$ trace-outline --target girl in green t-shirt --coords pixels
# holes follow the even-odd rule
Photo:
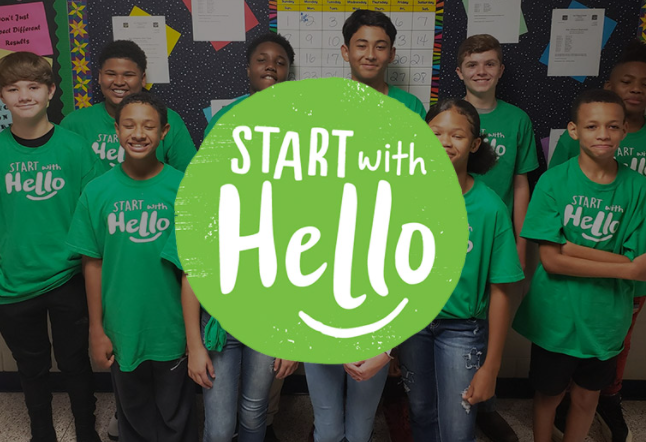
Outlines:
[[[430,109],[426,120],[444,147],[454,166],[465,200],[470,231],[467,255],[461,277],[451,297],[436,319],[424,329],[410,338],[400,346],[401,369],[409,399],[412,431],[415,441],[475,441],[475,405],[493,396],[504,344],[510,320],[510,284],[524,278],[516,251],[514,235],[506,207],[500,198],[480,180],[474,180],[472,173],[482,174],[495,165],[496,156],[491,146],[481,138],[479,114],[469,102],[459,99],[448,99],[441,101]],[[488,339],[486,329],[487,314],[490,320]]]

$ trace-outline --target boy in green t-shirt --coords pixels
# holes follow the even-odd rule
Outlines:
[[[581,155],[545,173],[538,182],[531,200],[522,233],[523,237],[539,243],[540,264],[534,276],[529,293],[522,302],[514,321],[514,328],[533,343],[529,376],[536,390],[534,401],[534,441],[550,441],[556,409],[569,386],[572,405],[568,414],[564,440],[583,440],[587,435],[595,413],[600,391],[612,383],[616,373],[616,361],[631,321],[635,280],[643,281],[646,261],[643,244],[646,195],[646,178],[613,159],[615,152],[626,133],[625,108],[623,100],[613,92],[605,90],[591,90],[583,93],[575,100],[568,129],[572,138],[579,141]]]
[[[246,50],[247,68],[247,74],[249,81],[249,93],[236,98],[233,102],[223,107],[210,119],[204,134],[204,139],[222,116],[237,104],[255,93],[274,85],[288,80],[290,67],[293,63],[295,54],[290,42],[279,34],[269,32],[253,39]]]
[[[55,91],[51,66],[44,58],[29,52],[15,52],[0,60],[0,97],[11,113],[14,124],[0,133],[0,165],[3,175],[3,186],[0,195],[0,332],[16,361],[31,425],[31,441],[36,442],[56,442],[56,433],[53,426],[49,372],[51,365],[51,343],[60,371],[64,374],[76,427],[76,437],[79,442],[101,442],[95,430],[95,402],[92,370],[88,356],[88,313],[81,267],[81,256],[68,252],[64,243],[78,199],[86,184],[102,172],[100,164],[86,148],[83,138],[48,121],[47,107]],[[52,344],[48,334],[48,316],[51,324]]]
[[[455,71],[466,86],[466,99],[477,109],[481,119],[481,130],[498,155],[498,161],[492,170],[481,176],[482,180],[499,195],[508,207],[516,235],[519,257],[524,268],[526,255],[526,243],[519,235],[523,224],[530,196],[527,174],[538,167],[535,142],[532,124],[527,114],[519,108],[496,98],[496,87],[504,71],[501,46],[497,39],[486,34],[472,36],[462,42],[458,50],[458,66]]]
[[[538,167],[535,142],[532,124],[527,114],[519,108],[496,98],[496,87],[504,71],[501,46],[497,39],[488,34],[472,35],[462,42],[458,50],[456,73],[466,86],[466,99],[476,108],[480,116],[482,131],[486,141],[492,145],[498,157],[497,164],[489,171],[478,178],[495,191],[507,206],[515,233],[517,250],[522,267],[526,265],[526,242],[520,235],[530,197],[530,192],[527,173]],[[513,442],[518,440],[513,430],[495,410],[494,401],[489,401],[479,408],[478,425],[494,442]]]
[[[117,40],[106,45],[99,56],[98,62],[99,68],[98,81],[105,101],[86,108],[76,110],[63,119],[60,125],[84,137],[107,170],[124,161],[125,155],[124,148],[120,145],[115,129],[115,112],[120,102],[128,95],[141,92],[146,84],[146,70],[147,64],[146,55],[135,42],[124,40]],[[183,172],[197,151],[184,122],[174,110],[168,109],[169,132],[157,150],[157,159]]]
[[[150,93],[137,93],[124,98],[115,112],[115,128],[126,154],[124,161],[97,179],[83,191],[66,242],[71,249],[83,255],[90,320],[90,343],[92,358],[99,367],[111,369],[117,405],[119,437],[126,442],[136,440],[197,441],[194,401],[195,386],[187,376],[186,343],[180,296],[181,273],[160,255],[174,226],[174,204],[182,173],[160,162],[156,156],[156,150],[169,131],[166,106]]]
[[[646,175],[646,87],[646,45],[636,40],[628,45],[611,71],[610,77],[603,87],[618,94],[623,100],[626,107],[627,135],[620,143],[615,155],[615,159],[641,174]],[[617,359],[617,371],[614,383],[601,392],[597,411],[602,422],[617,441],[626,441],[632,436],[623,416],[620,394],[623,376],[629,352],[633,328],[646,299],[645,293],[637,293],[634,301],[632,322],[624,342],[624,348]],[[567,130],[559,139],[549,165],[552,168],[570,159],[579,155],[579,143],[570,136]]]
[[[384,79],[388,65],[394,60],[395,54],[394,42],[398,31],[388,16],[381,12],[377,11],[359,9],[354,11],[346,20],[342,29],[344,43],[341,48],[341,53],[344,60],[350,64],[351,74],[351,79],[367,85],[388,96],[397,100],[424,119],[427,114],[421,101],[413,95],[401,89],[387,83]]]

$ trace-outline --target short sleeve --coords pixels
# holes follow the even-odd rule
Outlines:
[[[488,279],[490,283],[510,283],[519,281],[524,279],[524,274],[521,267],[516,246],[515,238],[510,220],[507,214],[506,206],[501,203],[501,208],[496,215],[496,221],[495,238],[494,236]]]
[[[66,243],[71,250],[77,253],[94,258],[103,258],[102,246],[97,239],[97,233],[93,225],[92,218],[89,207],[87,193],[83,192],[76,207],[72,220]]]
[[[423,104],[417,97],[413,96],[415,102],[414,105],[414,111],[419,114],[423,121],[426,117],[426,110]]]
[[[165,155],[164,161],[171,166],[179,171],[184,172],[197,151],[189,132],[185,124],[179,115],[175,112],[169,109],[168,113],[169,121],[171,128],[164,142],[168,146]]]
[[[167,240],[165,245],[161,253],[161,257],[176,266],[179,270],[183,271],[183,270],[178,254],[176,242],[176,234],[174,229],[173,229]]]
[[[106,172],[104,164],[100,161],[96,155],[89,149],[82,149],[82,159],[81,157],[82,167],[81,192],[85,187],[86,185],[94,179],[100,176]]]
[[[556,201],[549,180],[550,178],[549,173],[542,176],[537,185],[531,198],[520,236],[527,239],[537,241],[547,241],[565,245],[566,241],[562,229],[562,225],[561,214],[558,210]]]
[[[538,162],[536,148],[536,140],[534,134],[533,127],[528,115],[522,111],[522,118],[520,122],[518,136],[517,154],[515,168],[515,174],[519,175],[530,172],[538,168]]]
[[[549,169],[559,165],[578,155],[579,153],[579,143],[571,138],[568,131],[566,130],[559,139],[548,165]]]

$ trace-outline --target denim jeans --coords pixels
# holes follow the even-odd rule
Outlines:
[[[260,353],[248,347],[227,332],[227,342],[221,352],[209,351],[213,363],[215,375],[212,388],[203,390],[204,409],[205,415],[204,442],[231,442],[236,428],[236,418],[239,418],[238,438],[239,442],[263,442],[265,434],[267,410],[271,385],[275,375],[273,368],[274,358]],[[202,331],[210,317],[207,312],[202,312]]]
[[[55,442],[56,438],[52,417],[51,394],[49,380],[49,371],[51,367],[51,344],[60,370],[64,376],[76,427],[77,440],[81,442],[100,440],[95,431],[95,411],[94,380],[88,354],[88,313],[83,275],[77,274],[60,287],[31,299],[16,303],[0,305],[0,331],[17,363],[19,375],[29,415],[33,442]],[[49,315],[52,333],[52,345],[48,336],[47,321]]]
[[[475,373],[484,362],[486,351],[485,327],[486,321],[477,319],[461,320],[440,319],[434,321],[424,329],[407,340],[400,347],[400,357],[403,382],[409,398],[411,423],[414,440],[418,442],[476,442],[475,425],[477,406],[471,406],[462,400],[462,394],[468,387]]]
[[[367,381],[358,382],[354,380],[345,372],[343,365],[305,364],[306,377],[311,400],[314,412],[314,442],[340,442],[346,440],[350,442],[367,442],[371,440],[375,415],[388,373],[388,365],[382,368],[377,374]],[[344,394],[347,381],[347,395],[344,414]]]

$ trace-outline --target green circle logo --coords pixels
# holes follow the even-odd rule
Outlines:
[[[397,345],[429,324],[444,306],[459,280],[467,249],[468,225],[464,201],[453,167],[440,143],[422,119],[402,104],[362,84],[348,80],[333,78],[282,83],[249,97],[228,111],[212,130],[188,168],[176,200],[177,249],[190,283],[204,308],[233,336],[259,352],[286,359],[318,363],[345,363],[368,359]]]

